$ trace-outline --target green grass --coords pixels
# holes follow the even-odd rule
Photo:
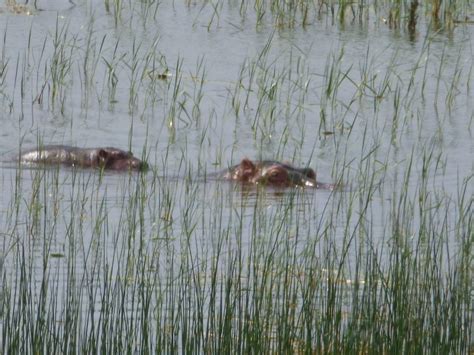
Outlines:
[[[411,2],[353,3],[290,1],[213,1],[194,9],[187,3],[198,24],[205,21],[205,32],[217,31],[227,23],[223,14],[230,5],[242,19],[253,19],[257,33],[271,24],[259,51],[232,70],[225,82],[214,80],[212,58],[200,57],[194,62],[183,56],[169,57],[160,46],[159,33],[152,38],[111,36],[127,25],[151,26],[163,8],[158,1],[133,2],[105,1],[105,10],[113,25],[109,32],[97,31],[94,18],[78,33],[58,16],[53,31],[37,37],[32,24],[27,45],[19,53],[11,51],[10,25],[4,27],[0,64],[0,100],[6,128],[14,125],[20,147],[32,141],[45,144],[49,139],[80,141],[73,131],[100,121],[103,115],[128,124],[122,143],[148,159],[153,168],[148,174],[124,174],[68,169],[32,169],[19,165],[1,170],[0,253],[0,344],[2,353],[182,352],[191,353],[464,353],[473,352],[473,257],[472,168],[463,166],[450,145],[463,144],[473,118],[469,105],[473,63],[469,46],[438,45],[439,38],[428,30],[415,56],[409,56],[403,48],[367,46],[361,58],[353,58],[348,45],[336,46],[323,56],[325,65],[315,69],[304,49],[295,47],[281,54],[278,30],[298,31],[322,19],[344,24],[392,13],[393,30],[407,26]],[[276,159],[291,159],[298,165],[319,163],[318,178],[342,183],[341,191],[321,191],[246,189],[217,181],[204,181],[204,175],[241,159],[244,151],[266,158],[271,151]],[[442,26],[470,11],[469,2],[442,3],[437,11],[435,2],[418,5],[417,12],[430,27],[433,10]],[[65,127],[40,120],[42,114],[63,118]],[[145,136],[143,147],[136,143]]]
[[[279,29],[290,29],[298,27],[306,28],[319,21],[337,23],[343,26],[356,23],[365,26],[369,25],[373,21],[386,23],[392,29],[405,29],[412,34],[416,31],[418,20],[431,24],[436,31],[442,28],[453,30],[456,23],[468,23],[472,18],[472,4],[465,0],[460,0],[445,2],[438,0],[432,0],[425,2],[419,2],[415,0],[395,0],[350,2],[346,0],[329,1],[293,0],[253,1],[240,0],[239,5],[239,14],[243,20],[252,19],[258,28],[269,23]],[[200,10],[200,15],[205,14],[208,18],[207,29],[211,29],[213,23],[218,19],[226,4],[237,5],[234,1],[217,0],[204,3]],[[188,8],[194,6],[193,2],[188,2]]]
[[[304,192],[289,193],[269,205],[269,196],[262,190],[253,199],[228,194],[229,186],[210,187],[213,197],[206,198],[206,186],[188,181],[182,187],[166,183],[150,195],[149,178],[135,177],[121,179],[125,194],[116,194],[118,206],[108,196],[112,194],[95,175],[66,175],[55,172],[35,171],[28,207],[21,203],[19,216],[28,216],[23,224],[18,221],[3,235],[10,243],[4,259],[15,266],[3,267],[2,318],[2,347],[8,353],[30,350],[54,352],[79,351],[152,351],[269,352],[410,352],[433,349],[445,352],[464,352],[472,345],[471,330],[472,203],[466,195],[467,180],[459,186],[460,200],[454,203],[443,197],[431,197],[420,181],[415,196],[403,190],[394,193],[388,211],[388,229],[382,234],[369,222],[375,211],[371,211],[370,202],[376,193],[370,182],[365,191],[344,194],[345,205],[338,202],[322,211],[314,209]],[[150,204],[165,197],[178,203],[171,207],[173,219],[165,218],[170,212],[150,209]],[[65,183],[71,184],[71,196],[65,199],[61,196]],[[453,230],[459,246],[453,246],[446,233]],[[307,218],[319,218],[319,224],[306,226]],[[340,213],[348,223],[344,226],[336,226]],[[305,217],[299,210],[309,202]],[[118,222],[109,220],[118,214]]]

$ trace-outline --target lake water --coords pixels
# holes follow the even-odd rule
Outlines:
[[[134,273],[141,262],[147,271],[185,284],[184,269],[207,275],[217,257],[220,273],[238,254],[245,262],[273,248],[280,257],[289,249],[300,255],[316,249],[316,256],[344,255],[344,279],[354,282],[359,276],[353,267],[368,250],[376,250],[382,265],[389,264],[395,229],[410,243],[416,243],[421,230],[443,241],[449,252],[440,254],[440,264],[448,273],[459,260],[464,242],[472,231],[474,80],[474,26],[468,22],[437,29],[421,13],[415,32],[389,27],[384,9],[366,5],[360,18],[348,13],[342,23],[332,17],[329,8],[312,6],[305,25],[299,12],[279,18],[268,6],[263,14],[246,2],[216,1],[109,2],[94,1],[70,3],[45,0],[38,2],[39,11],[15,13],[4,3],[0,15],[0,155],[3,161],[0,171],[0,228],[3,281],[11,290],[18,286],[20,264],[30,271],[33,297],[37,299],[46,273],[60,296],[54,307],[65,310],[72,271],[78,285],[105,294],[107,281],[140,282]],[[153,168],[145,175],[56,168],[43,169],[11,163],[19,151],[41,144],[62,144],[86,147],[115,146],[145,158]],[[320,181],[343,183],[340,190],[247,190],[233,184],[205,179],[206,174],[237,164],[243,158],[290,161],[297,166],[313,166]],[[100,319],[103,303],[96,297],[95,319]],[[321,261],[321,271],[332,273],[330,266]],[[83,298],[82,312],[90,312]],[[361,245],[371,245],[361,255]],[[468,17],[474,15],[466,4]],[[222,247],[226,256],[219,260]]]

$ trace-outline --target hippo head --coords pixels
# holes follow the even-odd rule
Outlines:
[[[286,169],[282,165],[276,164],[271,165],[262,167],[258,175],[254,177],[253,181],[257,184],[269,185],[279,187],[286,187],[291,185],[290,180],[288,169]]]
[[[97,156],[98,166],[105,169],[118,171],[133,170],[140,171],[148,169],[148,164],[133,156],[132,152],[126,152],[122,150],[115,148],[99,148],[97,152]]]
[[[316,174],[314,170],[310,168],[297,168],[287,163],[282,163],[275,161],[261,161],[257,166],[259,169],[258,173],[254,178],[254,182],[258,184],[266,184],[278,187],[288,187],[292,186],[294,187],[298,186],[303,187],[317,187],[316,178]]]
[[[314,170],[310,168],[296,168],[289,164],[270,160],[253,162],[248,159],[243,159],[240,164],[230,168],[223,176],[226,179],[238,181],[251,184],[267,185],[277,187],[289,187],[293,186],[310,187],[317,187],[316,178],[316,174]]]
[[[276,163],[266,166],[262,166],[260,174],[255,177],[254,183],[270,185],[277,187],[288,187],[292,186],[311,187],[316,187],[316,175],[313,169],[309,168],[301,168],[303,169],[294,168],[285,164]]]
[[[227,172],[225,177],[229,179],[239,181],[243,183],[248,183],[281,187],[299,186],[306,187],[316,187],[316,174],[314,170],[310,168],[296,168],[288,164],[282,163],[275,161],[267,161],[253,162],[248,159],[243,159],[240,164],[232,168]]]

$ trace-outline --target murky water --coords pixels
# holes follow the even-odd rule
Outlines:
[[[421,17],[415,35],[404,29],[392,29],[369,7],[367,21],[345,21],[343,26],[326,14],[311,17],[308,26],[274,26],[270,20],[260,22],[254,10],[243,10],[233,1],[214,7],[197,3],[186,5],[184,1],[142,2],[123,4],[117,17],[99,1],[77,2],[76,6],[56,1],[40,1],[34,15],[13,14],[5,4],[0,15],[0,155],[4,162],[0,171],[0,235],[3,240],[2,266],[15,280],[14,260],[19,257],[18,244],[31,255],[32,268],[41,281],[44,255],[53,255],[50,268],[59,280],[67,279],[68,260],[75,260],[80,277],[90,277],[99,290],[107,273],[97,272],[105,267],[111,275],[121,272],[120,258],[144,247],[151,258],[165,247],[168,256],[157,259],[156,270],[163,274],[170,272],[170,259],[186,253],[187,247],[209,263],[222,244],[217,236],[227,235],[228,248],[243,248],[243,254],[274,245],[266,239],[255,247],[259,235],[274,235],[279,244],[295,243],[295,250],[304,254],[309,242],[323,240],[325,227],[334,232],[336,250],[355,237],[355,230],[364,224],[372,238],[380,235],[380,245],[390,242],[393,211],[401,192],[426,197],[436,211],[430,216],[433,230],[444,235],[443,225],[437,230],[437,219],[445,218],[454,224],[460,217],[460,193],[466,185],[465,198],[472,201],[474,90],[474,25],[460,24],[450,30],[429,30],[427,20]],[[100,173],[92,170],[22,168],[10,162],[21,148],[34,148],[38,143],[75,145],[87,147],[116,146],[144,157],[154,168],[147,174]],[[321,182],[342,181],[344,187],[338,191],[260,190],[245,191],[231,183],[206,180],[205,175],[239,162],[243,158],[290,160],[294,165],[314,167]],[[409,239],[415,237],[423,217],[416,216],[404,232]],[[450,229],[446,237],[456,255],[461,232]],[[353,258],[364,238],[359,232],[347,259]],[[420,206],[405,204],[406,214],[415,213]],[[191,259],[189,268],[207,268]],[[446,208],[434,207],[439,200]],[[353,270],[347,269],[347,278],[351,278]]]

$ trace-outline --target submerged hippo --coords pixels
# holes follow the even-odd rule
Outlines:
[[[48,145],[40,148],[27,151],[22,153],[19,158],[20,162],[25,163],[50,164],[60,164],[68,166],[76,166],[84,168],[97,168],[120,171],[133,170],[141,171],[148,168],[148,164],[133,156],[132,152],[127,152],[114,147],[92,148],[83,148],[60,145]]]
[[[252,162],[250,159],[243,159],[240,164],[231,167],[220,175],[224,179],[236,181],[246,184],[267,185],[277,187],[306,187],[334,189],[334,185],[316,182],[316,174],[314,170],[310,168],[296,168],[289,164],[268,160]]]

